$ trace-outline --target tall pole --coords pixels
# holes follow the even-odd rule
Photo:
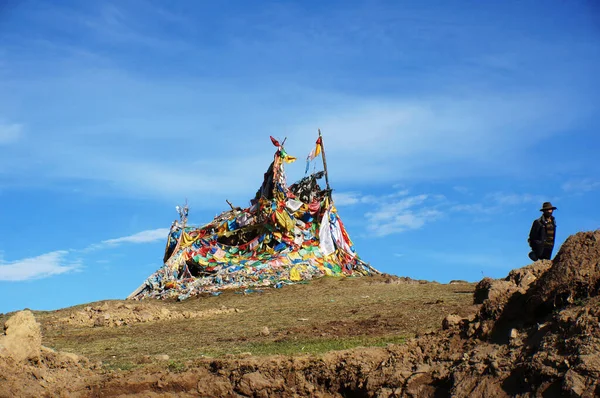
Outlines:
[[[321,132],[320,127],[318,130],[321,148],[322,154],[323,163],[324,167],[327,189],[330,190],[330,187],[328,178],[328,174],[326,158]]]

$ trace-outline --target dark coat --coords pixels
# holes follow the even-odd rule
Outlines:
[[[537,256],[541,258],[544,248],[544,243],[546,240],[546,226],[547,222],[542,215],[539,219],[534,220],[531,228],[528,241],[530,246]],[[555,231],[551,247],[553,248],[555,240],[556,234],[556,225],[555,218],[551,215],[551,219],[554,224]]]

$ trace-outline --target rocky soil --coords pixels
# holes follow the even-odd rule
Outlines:
[[[87,306],[80,310],[72,312],[69,316],[58,319],[55,323],[61,323],[69,325],[89,327],[115,327],[131,325],[136,323],[149,322],[163,320],[171,320],[197,318],[204,318],[222,314],[242,311],[236,308],[228,308],[223,306],[219,309],[213,309],[202,311],[188,311],[178,312],[172,311],[167,308],[156,305],[152,306],[143,306],[132,304],[120,304],[112,305],[108,303],[104,303],[101,305],[91,306]]]
[[[235,397],[445,397],[550,397],[555,396],[600,397],[600,231],[578,233],[568,238],[553,261],[540,261],[512,272],[503,280],[484,279],[478,285],[472,300],[480,305],[478,311],[465,318],[451,313],[444,320],[442,330],[413,338],[403,345],[390,345],[384,348],[363,348],[333,352],[320,356],[235,357],[218,359],[199,359],[168,370],[152,365],[130,371],[108,372],[80,356],[52,351],[42,346],[39,325],[29,311],[19,312],[5,323],[5,335],[0,337],[0,397],[78,396],[85,397],[131,396],[148,397],[178,396]],[[102,316],[101,310],[83,309],[81,320],[85,325]]]

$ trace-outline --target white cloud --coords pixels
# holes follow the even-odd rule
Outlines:
[[[131,235],[123,237],[105,240],[100,243],[106,245],[116,245],[126,243],[138,244],[143,243],[149,243],[162,240],[166,240],[169,233],[169,228],[158,228],[160,229],[147,230]]]
[[[365,204],[366,203],[374,203],[378,200],[376,196],[370,195],[363,195],[358,192],[343,192],[339,193],[333,192],[333,200],[337,206],[346,206],[353,205],[361,203]]]
[[[391,99],[375,98],[340,98],[343,108],[327,107],[325,116],[314,114],[309,124],[301,124],[294,130],[297,137],[303,137],[317,125],[323,132],[331,179],[335,178],[347,182],[381,182],[396,181],[402,178],[463,177],[497,175],[516,175],[522,171],[528,149],[539,142],[563,131],[577,122],[569,115],[559,112],[558,105],[563,103],[556,93],[529,93],[525,92],[508,94],[499,91],[492,94],[481,93],[465,98],[446,97],[442,92],[427,96]]]
[[[332,196],[334,201],[337,206],[345,206],[357,204],[360,202],[360,194],[352,192],[344,193],[336,193],[334,192]]]
[[[408,189],[390,194],[366,197],[357,192],[347,193],[340,196],[343,205],[356,205],[362,203],[369,203],[374,209],[365,213],[367,224],[366,229],[372,236],[381,237],[389,235],[422,228],[428,224],[437,221],[448,211],[479,215],[490,215],[508,207],[532,203],[539,205],[545,199],[539,196],[526,193],[513,193],[495,192],[485,195],[487,203],[453,203],[447,200],[444,195],[434,194],[423,194],[408,196]]]
[[[408,195],[409,191],[405,189],[406,190],[400,190],[390,194],[378,196],[372,195],[364,195],[359,192],[344,192],[338,193],[334,192],[333,197],[334,201],[337,206],[347,206],[359,204],[371,204],[378,203],[401,197]]]
[[[600,188],[600,181],[594,180],[590,178],[583,178],[585,179],[571,180],[566,182],[562,185],[562,189],[566,192],[570,193],[579,194],[591,192]]]
[[[426,194],[408,196],[410,190],[404,189],[387,194],[379,195],[364,195],[359,192],[347,192],[334,194],[334,201],[337,206],[357,206],[362,204],[367,205],[370,210],[364,213],[367,222],[366,229],[370,236],[381,237],[402,232],[421,228],[427,224],[436,220],[443,214],[440,208],[447,205],[444,195]]]
[[[81,265],[80,261],[69,262],[65,259],[69,251],[55,251],[35,257],[28,258],[12,262],[7,262],[0,259],[0,281],[22,281],[43,278],[68,272],[78,269]]]
[[[451,211],[478,214],[490,214],[496,211],[499,208],[496,206],[485,206],[479,202],[474,204],[461,204],[455,205],[450,208]]]
[[[103,250],[123,244],[140,244],[151,243],[163,240],[166,242],[170,229],[168,228],[158,228],[160,229],[146,230],[128,236],[104,240],[99,243],[92,244],[81,250],[76,251],[82,253],[87,253],[99,250]]]
[[[468,176],[519,172],[520,155],[532,145],[571,124],[570,113],[555,111],[556,102],[526,93],[504,96],[498,93],[458,100],[441,95],[394,98],[370,98],[345,96],[337,93],[284,87],[294,94],[295,101],[289,104],[276,102],[282,89],[269,88],[260,94],[250,94],[247,86],[234,90],[223,84],[196,81],[178,85],[158,81],[148,84],[118,71],[108,71],[93,78],[79,72],[67,80],[43,81],[44,91],[55,91],[60,87],[68,87],[64,98],[79,98],[87,92],[95,92],[106,114],[118,114],[120,109],[131,117],[102,120],[86,113],[85,102],[81,104],[85,133],[74,127],[48,132],[32,131],[32,144],[13,156],[43,162],[44,168],[35,167],[36,163],[6,159],[7,167],[20,167],[19,181],[44,182],[67,179],[89,181],[105,192],[157,196],[209,196],[209,204],[214,194],[248,196],[260,185],[262,175],[273,158],[268,136],[273,130],[284,129],[289,153],[299,158],[298,163],[286,166],[292,181],[304,172],[304,157],[313,148],[317,126],[322,128],[332,186],[341,183],[393,183],[406,178]],[[179,110],[172,115],[161,112],[158,105],[175,107]],[[225,110],[244,116],[226,123]],[[63,112],[58,98],[49,111]],[[188,104],[197,104],[206,111],[199,115]],[[198,133],[203,147],[191,144]],[[188,126],[203,125],[196,132]],[[252,104],[239,98],[254,98]],[[105,81],[114,82],[107,91]],[[219,92],[217,98],[205,93]],[[142,115],[155,115],[144,121]],[[25,178],[33,173],[40,178]],[[534,133],[522,135],[527,128]],[[143,136],[144,146],[138,145]]]
[[[541,205],[546,199],[539,195],[535,195],[527,193],[521,194],[497,192],[486,195],[487,198],[492,200],[496,203],[501,206],[514,206],[523,204],[534,203],[538,203]]]
[[[393,201],[386,201],[377,205],[376,211],[367,212],[365,216],[368,222],[367,229],[374,236],[381,237],[414,229],[418,229],[422,227],[426,224],[441,218],[442,212],[437,209],[438,204],[433,204],[423,205],[428,200],[440,201],[440,196],[421,194],[423,195],[412,196]]]
[[[482,59],[484,72],[514,64],[520,52],[507,49],[492,54],[477,48],[454,66],[423,68],[403,77],[415,85],[392,85],[378,94],[370,89],[382,82],[374,75],[348,90],[346,75],[335,74],[337,62],[348,63],[377,43],[387,49],[378,54],[389,62],[399,40],[414,44],[419,50],[403,61],[420,65],[419,54],[428,54],[416,40],[406,40],[423,29],[400,28],[384,13],[375,12],[381,20],[362,17],[362,7],[304,20],[294,7],[274,7],[234,19],[221,47],[206,46],[180,31],[160,28],[165,22],[196,31],[195,17],[150,5],[135,8],[111,4],[78,12],[60,7],[41,12],[36,18],[51,27],[75,20],[74,30],[95,39],[79,49],[43,51],[28,41],[23,42],[23,54],[40,54],[36,67],[45,72],[8,82],[6,92],[17,92],[16,102],[33,104],[28,109],[28,126],[45,126],[43,130],[29,131],[32,143],[4,161],[13,168],[27,169],[14,180],[45,184],[64,179],[80,179],[109,194],[200,196],[216,192],[224,196],[253,193],[271,159],[267,134],[288,135],[289,152],[302,160],[313,146],[317,127],[323,130],[333,189],[338,183],[395,182],[407,178],[511,174],[521,174],[523,163],[532,157],[531,146],[576,127],[595,106],[572,80],[558,79],[555,84],[533,84],[527,68],[509,84],[492,84],[489,73],[454,72],[465,67],[464,59]],[[214,58],[221,77],[198,78],[183,65],[180,74],[151,79],[132,66],[140,60],[107,56],[106,45],[143,48],[148,59],[190,54],[187,64],[194,66],[207,57]],[[298,62],[309,54],[333,57],[328,70]],[[350,15],[366,41],[353,44],[347,22]],[[584,56],[591,52],[564,42],[560,47]],[[289,52],[290,41],[304,50],[289,58],[279,56]],[[49,115],[69,123],[52,126],[43,123]],[[321,91],[312,87],[324,87],[319,79],[333,79],[328,86],[338,90]],[[435,24],[438,33],[455,28],[456,24]],[[81,52],[101,54],[107,58],[99,63]],[[546,51],[546,42],[530,41],[536,51]],[[329,20],[334,16],[339,26],[315,23],[322,18]],[[236,73],[241,59],[250,63],[243,74]],[[60,94],[39,101],[39,91]],[[585,57],[560,57],[591,65]],[[51,44],[65,48],[73,44],[58,40]],[[261,39],[249,33],[259,25]],[[194,159],[205,159],[201,167],[192,166]],[[30,64],[29,56],[22,56],[21,63]],[[282,18],[289,23],[269,23]],[[59,67],[60,73],[46,70]],[[281,68],[276,74],[270,67]]]
[[[78,254],[83,254],[98,250],[116,246],[122,244],[137,244],[150,243],[162,240],[166,240],[169,232],[169,228],[158,228],[160,229],[147,230],[139,232],[135,234],[123,237],[105,240],[99,243],[93,244],[82,250],[59,250],[38,256],[24,259],[12,262],[8,262],[3,259],[1,251],[0,254],[0,281],[20,281],[44,278],[65,273],[79,269],[81,266],[81,260],[68,260],[69,255]],[[95,262],[100,264],[108,263],[107,260],[100,259]]]
[[[0,122],[0,145],[12,143],[17,141],[20,137],[22,133],[23,127],[21,124],[7,124]]]
[[[456,204],[450,207],[450,211],[474,214],[493,214],[508,208],[514,208],[521,205],[534,204],[537,206],[541,206],[544,201],[555,199],[553,198],[545,198],[541,196],[527,193],[516,193],[494,192],[485,195],[486,202],[484,203]]]

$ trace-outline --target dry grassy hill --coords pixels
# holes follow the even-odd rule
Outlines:
[[[416,334],[440,329],[444,317],[449,313],[467,314],[474,311],[472,296],[475,285],[466,283],[448,284],[426,283],[389,276],[326,278],[278,289],[258,289],[225,292],[218,296],[207,296],[189,299],[182,302],[167,302],[155,300],[133,301],[103,301],[50,312],[34,312],[42,327],[43,345],[54,349],[83,355],[93,361],[101,361],[106,369],[130,369],[168,357],[170,366],[182,366],[186,360],[204,357],[221,357],[227,355],[253,355],[318,353],[361,346],[381,346],[391,343],[400,343]]]

